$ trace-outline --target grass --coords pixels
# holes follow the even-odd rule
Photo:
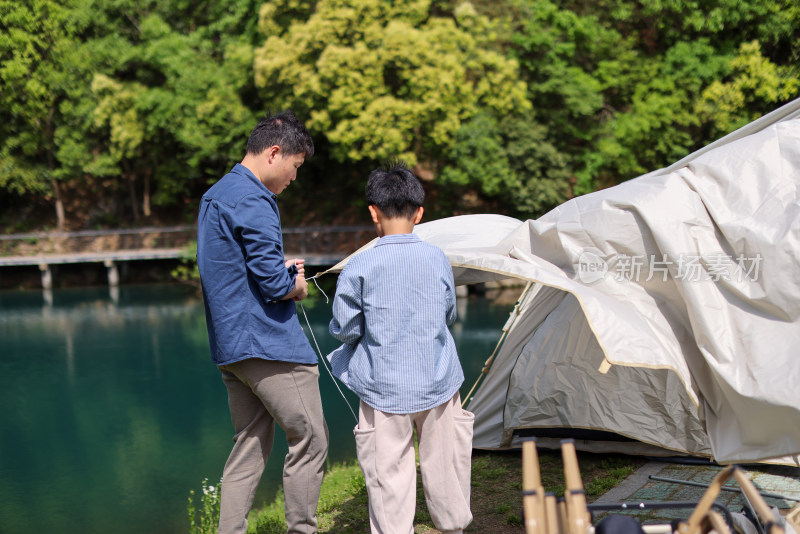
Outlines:
[[[319,533],[360,533],[369,532],[369,526],[367,492],[362,473],[357,463],[347,463],[333,465],[325,474],[317,511]],[[264,509],[251,511],[248,522],[248,532],[260,534],[285,534],[286,528],[283,511],[283,494],[280,490],[274,501]]]
[[[466,529],[467,533],[485,533],[502,534],[523,532],[521,505],[521,451],[476,451],[472,459],[472,486],[471,506],[474,518],[473,523]],[[361,471],[357,462],[333,465],[325,475],[318,509],[319,533],[358,534],[369,532],[368,504],[366,489]],[[619,483],[646,461],[632,456],[599,455],[578,452],[578,460],[588,500],[592,501]],[[258,534],[284,534],[286,528],[283,515],[283,496],[281,492],[267,508],[251,511],[248,532]],[[563,495],[564,483],[560,451],[538,450],[542,481],[546,491]],[[420,480],[417,481],[417,506],[415,520],[415,534],[439,534],[428,513]]]

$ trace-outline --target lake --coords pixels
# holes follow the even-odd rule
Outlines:
[[[194,288],[178,285],[144,285],[137,286],[61,289],[51,291],[0,291],[0,477],[0,532],[7,534],[39,532],[79,533],[94,532],[178,534],[188,532],[187,501],[192,488],[198,494],[204,477],[216,484],[233,441],[225,389],[215,366],[210,361],[202,302]],[[459,319],[452,329],[466,375],[462,396],[468,392],[497,343],[518,291],[501,299],[473,296],[459,299]],[[326,370],[320,367],[320,386],[331,439],[329,464],[355,459],[354,419]],[[284,435],[280,431],[256,497],[256,507],[272,500],[279,485],[286,448]],[[331,306],[320,294],[306,301],[305,309],[323,355],[337,345],[327,332]],[[353,409],[357,410],[357,398],[342,386]]]

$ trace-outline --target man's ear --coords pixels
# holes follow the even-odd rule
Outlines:
[[[282,153],[279,145],[273,145],[265,149],[266,155],[269,163],[273,163],[275,160],[278,154]]]
[[[373,223],[377,224],[380,222],[381,214],[378,208],[374,205],[369,205],[368,207]]]
[[[414,225],[418,224],[421,220],[422,219],[424,210],[422,206],[420,206],[417,211],[417,212],[414,217]]]

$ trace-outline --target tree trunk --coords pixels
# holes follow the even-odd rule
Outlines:
[[[131,206],[134,223],[139,223],[139,211],[138,204],[136,199],[134,174],[130,171],[130,165],[125,161],[123,161],[123,165],[124,173],[127,179],[129,187],[130,202]]]
[[[150,217],[151,213],[150,204],[150,178],[151,170],[146,170],[144,176],[144,181],[143,204],[143,213],[145,218]]]
[[[65,214],[63,202],[60,191],[60,186],[56,178],[51,180],[55,198],[55,205],[57,220],[57,228],[60,232],[65,230]]]
[[[66,227],[65,218],[65,212],[58,179],[53,178],[54,168],[55,167],[52,149],[47,148],[46,151],[48,166],[55,199],[55,205],[57,221],[57,231],[64,231]],[[46,119],[45,138],[49,141],[48,145],[52,142],[53,136],[52,119],[55,109],[51,108]]]

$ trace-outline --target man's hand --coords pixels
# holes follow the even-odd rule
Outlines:
[[[304,276],[305,269],[304,268],[304,264],[305,260],[300,258],[293,258],[295,259],[286,260],[285,265],[288,268],[295,264],[298,275],[295,278],[295,288],[290,293],[285,296],[282,300],[292,299],[296,301],[300,301],[304,299],[308,296],[308,286]]]
[[[293,258],[295,259],[286,260],[285,265],[288,268],[295,265],[300,276],[304,276],[304,264],[305,260],[301,258]]]
[[[304,299],[308,296],[308,287],[306,279],[300,275],[295,276],[295,287],[283,300],[291,298],[296,301],[300,301]]]

